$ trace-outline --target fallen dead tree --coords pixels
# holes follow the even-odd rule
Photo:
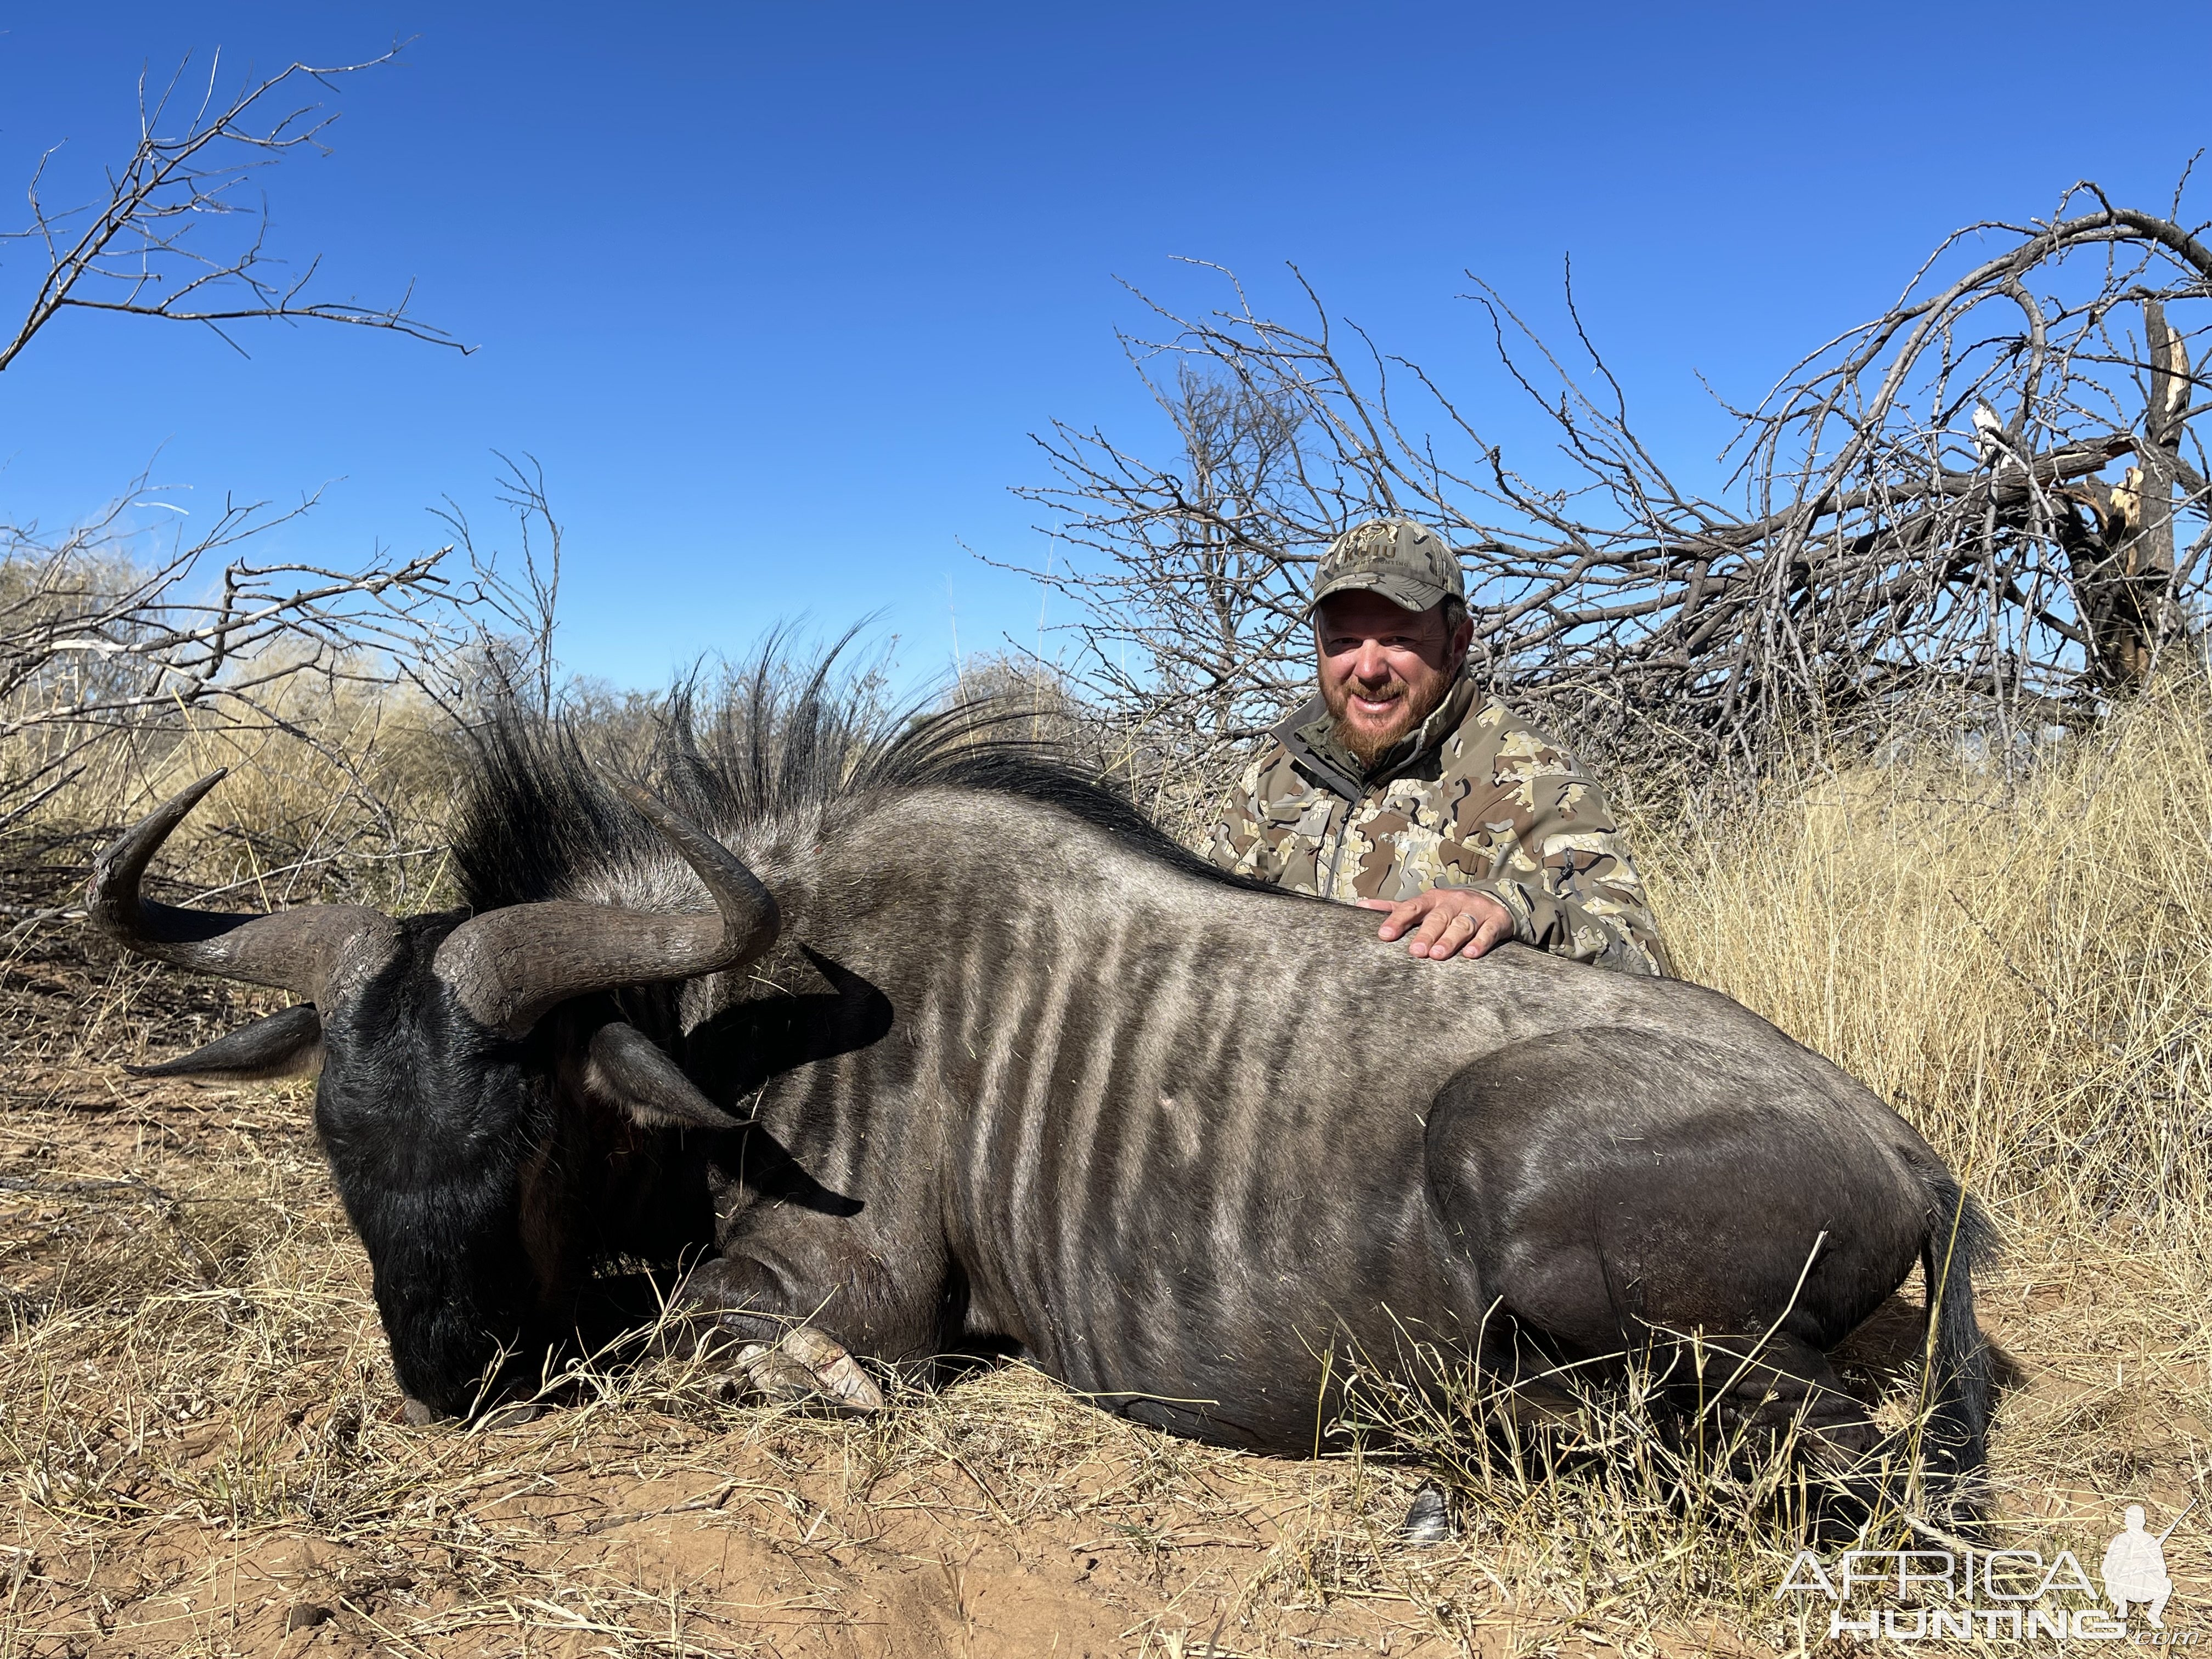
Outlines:
[[[1152,307],[1162,330],[1125,343],[1174,423],[1181,453],[1164,462],[1065,422],[1040,437],[1057,477],[1024,492],[1079,554],[1038,579],[1078,602],[1084,677],[1140,750],[1197,762],[1214,779],[1310,674],[1301,607],[1310,565],[1336,532],[1371,514],[1405,513],[1445,528],[1461,550],[1479,612],[1480,672],[1589,737],[1702,764],[1759,762],[1784,732],[1869,738],[1929,699],[1996,738],[2089,714],[2184,647],[2206,578],[2208,465],[2190,423],[2205,405],[2199,357],[2212,251],[2179,216],[2118,207],[2086,183],[2069,191],[2048,220],[1972,224],[1944,239],[1884,312],[1809,352],[1740,416],[1724,489],[1690,489],[1635,429],[1622,389],[1575,318],[1580,379],[1486,285],[1474,293],[1505,368],[1549,420],[1565,471],[1544,479],[1513,463],[1444,386],[1330,314],[1301,276],[1307,309],[1291,322],[1262,314],[1231,276],[1232,303],[1201,317]]]

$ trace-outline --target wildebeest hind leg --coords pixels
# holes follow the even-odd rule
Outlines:
[[[1877,1428],[1820,1349],[1785,1330],[1759,1337],[1704,1336],[1677,1340],[1663,1359],[1666,1393],[1680,1409],[1732,1438],[1740,1430],[1760,1436],[1804,1435],[1815,1462],[1833,1468],[1853,1462],[1872,1452],[1880,1439]]]

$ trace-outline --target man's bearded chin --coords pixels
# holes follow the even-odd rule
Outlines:
[[[1365,769],[1370,769],[1380,756],[1399,742],[1439,706],[1452,684],[1450,675],[1438,675],[1418,691],[1395,677],[1382,691],[1399,699],[1391,718],[1382,728],[1356,726],[1348,720],[1349,701],[1356,688],[1350,683],[1323,690],[1323,700],[1332,718],[1333,734],[1337,743]]]

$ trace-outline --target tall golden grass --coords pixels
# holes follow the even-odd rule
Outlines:
[[[261,709],[233,714],[183,708],[81,744],[60,783],[27,818],[0,832],[0,852],[18,911],[66,904],[99,841],[208,772],[226,768],[228,778],[173,839],[154,878],[167,897],[181,890],[209,892],[228,908],[276,908],[304,902],[357,902],[411,913],[441,893],[447,818],[461,750],[446,715],[426,700],[387,685],[362,688],[301,673],[265,691]],[[27,773],[34,760],[32,743],[0,744],[0,777]]]
[[[2193,679],[2138,700],[2097,726],[2005,769],[1964,746],[1923,746],[1908,758],[1801,776],[1735,811],[1646,835],[1640,847],[1665,930],[1687,976],[1727,992],[1869,1084],[1913,1119],[2017,1227],[2114,1230],[2202,1254],[2212,1184],[2212,704]]]

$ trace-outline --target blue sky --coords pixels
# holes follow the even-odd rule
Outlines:
[[[125,153],[136,74],[222,47],[228,71],[366,57],[410,36],[404,64],[344,85],[331,157],[289,163],[269,179],[276,252],[323,258],[337,291],[388,298],[414,281],[416,309],[479,349],[469,357],[350,330],[264,328],[240,335],[246,359],[199,331],[83,315],[64,317],[0,379],[0,516],[64,523],[107,499],[147,463],[200,514],[228,495],[286,501],[325,488],[287,549],[337,561],[441,540],[427,508],[450,494],[489,524],[494,449],[537,454],[568,532],[562,657],[571,671],[648,686],[703,651],[740,652],[776,622],[805,617],[825,631],[877,612],[916,680],[1006,638],[1038,641],[1038,594],[965,551],[1034,563],[1047,546],[1007,488],[1046,476],[1029,435],[1060,416],[1164,453],[1152,411],[1114,337],[1143,317],[1116,278],[1198,304],[1211,292],[1177,256],[1231,265],[1272,299],[1295,260],[1336,311],[1434,370],[1508,442],[1534,433],[1493,382],[1463,270],[1485,276],[1542,321],[1556,317],[1561,257],[1572,253],[1582,309],[1661,455],[1693,474],[1726,434],[1695,376],[1748,398],[1806,347],[1880,308],[1936,238],[1966,220],[2042,214],[2077,177],[2158,208],[2212,125],[2198,77],[2148,97],[2130,92],[2130,64],[2205,62],[2212,9],[2172,7],[2162,19],[2105,25],[2071,7],[1243,5],[183,6],[119,3],[18,13],[0,28],[0,187],[10,200],[42,149],[61,139],[64,179]],[[16,305],[30,256],[0,246],[0,295]]]

